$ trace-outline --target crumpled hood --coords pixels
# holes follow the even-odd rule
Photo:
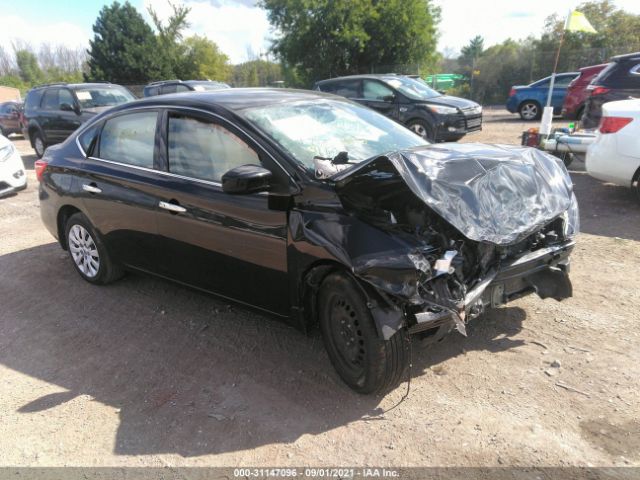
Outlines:
[[[452,143],[419,147],[414,149],[396,152],[369,160],[338,174],[332,178],[340,186],[359,174],[372,171],[382,162],[390,162],[416,196],[469,239],[501,245],[513,244],[533,233],[572,207],[577,212],[571,179],[563,164],[555,157],[534,148],[500,145]]]

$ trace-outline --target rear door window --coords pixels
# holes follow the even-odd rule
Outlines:
[[[362,97],[367,100],[384,101],[385,97],[393,96],[393,90],[386,86],[380,82],[373,80],[363,80],[363,93]]]
[[[99,143],[99,158],[146,168],[154,168],[154,149],[156,128],[158,113],[154,112],[139,112],[120,115],[106,121],[102,130]]]
[[[319,86],[322,91],[338,95],[349,98],[358,98],[360,95],[360,80],[339,80],[337,81],[328,82]]]
[[[209,120],[178,114],[170,114],[168,121],[168,164],[170,172],[182,176],[214,182],[221,182],[222,175],[232,168],[248,164],[260,165],[260,160],[258,154],[234,133],[222,126]]]

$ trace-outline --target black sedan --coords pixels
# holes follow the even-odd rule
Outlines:
[[[88,282],[101,285],[116,280],[127,270],[154,274],[266,312],[307,331],[318,324],[330,357],[341,378],[352,388],[363,393],[388,390],[399,383],[409,363],[409,341],[414,334],[435,342],[454,329],[465,335],[465,324],[486,310],[532,292],[559,300],[572,295],[567,266],[578,227],[578,212],[570,179],[561,161],[536,150],[467,144],[433,145],[386,117],[341,97],[314,92],[276,89],[234,89],[153,97],[113,108],[89,121],[63,143],[49,148],[36,165],[42,221],[68,252],[76,270]]]

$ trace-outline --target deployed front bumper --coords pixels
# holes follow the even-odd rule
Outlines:
[[[409,327],[409,333],[415,333],[443,326],[456,327],[464,334],[464,323],[480,315],[485,309],[497,307],[529,294],[536,293],[542,298],[553,298],[558,301],[572,296],[572,286],[569,277],[570,254],[575,244],[574,242],[567,242],[560,245],[536,250],[500,266],[498,270],[492,271],[466,294],[463,307],[456,313],[445,311],[436,312],[428,311],[415,313],[415,323]]]

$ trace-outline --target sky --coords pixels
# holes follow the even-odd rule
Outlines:
[[[507,0],[433,0],[442,10],[438,50],[452,56],[475,35],[483,35],[485,48],[509,38],[517,39],[539,34],[548,15],[555,13],[565,16],[580,0],[538,0],[534,2]],[[0,45],[9,51],[16,40],[26,41],[36,48],[40,43],[45,42],[73,47],[87,47],[89,39],[93,37],[92,26],[102,6],[110,4],[111,0],[0,0]],[[239,63],[266,53],[275,34],[270,27],[265,12],[256,6],[254,0],[180,0],[184,4],[191,7],[189,34],[205,35],[216,43],[230,58],[232,63]],[[171,12],[167,0],[130,0],[149,22],[146,10],[150,5],[164,18]],[[616,5],[630,12],[640,14],[640,0],[614,0]]]

